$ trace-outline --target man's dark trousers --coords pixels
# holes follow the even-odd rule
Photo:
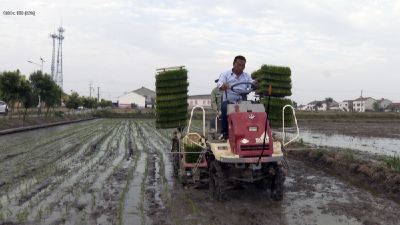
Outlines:
[[[222,122],[221,120],[222,129],[221,133],[224,134],[228,134],[228,129],[227,112],[227,105],[230,104],[234,104],[228,101],[223,101],[221,105],[221,118]]]

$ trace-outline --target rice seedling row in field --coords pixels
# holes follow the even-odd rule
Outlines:
[[[31,170],[30,174],[26,175],[29,177],[25,178],[29,181],[31,179],[30,184],[33,179],[34,175],[36,177],[36,181],[37,183],[40,179],[36,176],[36,174],[40,174],[39,175],[44,173],[44,175],[48,175],[54,173],[58,171],[57,169],[59,168],[55,167],[53,172],[49,171],[53,169],[52,166],[54,162],[51,162],[47,164],[44,164],[33,169],[35,170],[34,174]],[[9,186],[8,184],[7,189],[9,189],[10,185]],[[46,161],[43,162],[47,163]],[[21,182],[18,183],[21,184]],[[48,157],[51,158],[53,157]],[[64,165],[65,167],[65,164]],[[22,182],[23,184],[23,181]]]
[[[46,176],[46,168],[47,170],[51,168],[51,165],[49,166],[44,165],[41,169],[37,175],[41,176],[40,175],[40,172],[44,172]],[[60,168],[64,167],[68,164],[67,163],[63,163],[63,164],[59,166],[55,166],[54,168],[54,172],[57,172],[59,167]],[[54,179],[56,180],[55,183],[57,184],[62,182],[62,177],[59,176]],[[54,183],[50,185],[50,189],[52,189],[54,184]],[[30,188],[29,189],[32,187],[32,182],[30,182],[29,185]],[[30,200],[29,204],[31,208],[32,206],[32,204]],[[40,181],[39,180],[36,176],[36,182]],[[25,190],[26,190],[28,186],[26,183]],[[38,200],[38,196],[36,196],[36,200]],[[46,192],[46,191],[47,190],[43,191]],[[50,172],[49,175],[51,174]],[[61,160],[63,160],[62,158]]]
[[[121,192],[127,191],[126,187],[124,190],[124,186],[127,184],[120,186],[122,185],[115,187],[114,185],[116,181],[114,178],[117,174],[117,177],[122,174],[126,172],[128,177],[133,165],[133,161],[125,163],[126,162],[122,160],[124,157],[124,149],[121,147],[119,151],[118,158],[120,158],[121,159],[117,165],[109,168],[112,169],[111,173],[108,175],[113,175],[112,184],[107,184],[105,186],[104,180],[97,180],[96,183],[102,182],[102,188],[104,188],[104,186],[110,187],[115,189],[116,187],[117,189],[121,188]],[[95,200],[101,202],[104,200],[101,200],[102,197],[100,193],[101,192],[93,192],[95,193],[91,194],[90,204],[92,204],[93,198],[94,195],[96,199],[100,199],[100,200]],[[89,185],[92,186],[88,188],[91,190],[95,190],[96,185],[92,184],[94,185]],[[124,166],[125,164],[124,168],[127,166],[131,169],[126,169],[121,168],[122,163]],[[126,132],[124,132],[120,134],[125,137],[123,138],[126,138]],[[117,142],[122,139],[118,138],[117,137]],[[83,202],[80,200],[78,200],[79,204]],[[95,210],[97,209],[91,209],[93,210],[91,211]],[[119,205],[119,203],[116,204]],[[108,179],[107,182],[108,183]]]
[[[39,141],[31,139],[10,146],[17,151],[24,152],[0,163],[0,179],[6,179],[10,182],[0,188],[0,223],[8,221],[13,223],[26,222],[33,222],[43,224],[55,224],[67,222],[73,224],[94,224],[96,220],[93,213],[103,212],[103,215],[112,219],[113,223],[121,224],[124,219],[124,207],[128,193],[133,181],[139,179],[137,183],[140,191],[138,214],[142,219],[142,223],[146,225],[148,218],[146,213],[155,195],[160,189],[159,201],[161,205],[168,204],[176,224],[180,223],[169,193],[166,175],[168,167],[168,156],[165,152],[171,144],[169,132],[164,130],[156,130],[154,120],[131,120],[111,119],[96,121],[85,126],[77,126],[65,129]],[[142,176],[136,177],[138,165],[144,165]],[[159,185],[155,187],[146,186],[155,181]],[[114,210],[108,210],[100,208],[108,205]],[[12,176],[4,177],[5,173]]]
[[[54,194],[54,191],[52,194],[53,195],[52,198],[59,199],[60,199],[64,196],[59,196],[57,192],[57,194]],[[80,173],[82,174],[77,176],[76,177],[75,181],[76,179],[79,183],[80,180],[79,179],[85,176],[82,176],[83,173]],[[85,165],[82,163],[81,162],[80,168],[85,171],[86,171],[85,169]],[[66,215],[67,217],[68,215],[68,213],[64,213],[64,220]],[[77,182],[71,182],[71,180],[69,180],[68,183],[74,183],[74,184]],[[73,185],[69,186],[68,190],[72,190],[71,186]],[[85,189],[87,185],[87,184],[86,182],[83,189]],[[58,195],[55,198],[54,195]],[[67,212],[68,208],[67,206],[66,210]],[[95,163],[91,164],[93,166],[94,164]],[[84,153],[81,154],[84,155]],[[89,146],[91,146],[90,144]],[[88,165],[87,167],[89,167]],[[65,184],[64,186],[66,186]]]
[[[168,186],[166,180],[165,168],[164,155],[162,151],[153,144],[154,142],[153,140],[157,141],[162,147],[165,144],[161,142],[159,138],[155,138],[150,136],[151,135],[143,135],[145,136],[144,140],[152,147],[151,151],[152,150],[157,152],[160,159],[161,170],[160,168],[164,192],[164,198],[167,202],[170,208],[174,218],[176,224],[179,224],[179,219],[176,214],[175,210],[175,206],[173,204],[169,195],[168,194]],[[146,124],[142,126],[144,130],[148,131],[153,129],[147,124]],[[153,132],[150,131],[146,133],[155,133],[157,132]],[[146,145],[145,148],[147,148]]]
[[[140,152],[137,152],[134,165],[129,171],[125,187],[124,187],[120,198],[118,212],[118,224],[121,225],[122,221],[123,201],[124,202],[125,195],[127,191],[131,180],[134,172],[137,166],[137,163],[140,156]],[[135,145],[136,149],[138,149],[136,143],[135,143],[135,139],[133,136],[133,142]]]
[[[42,146],[47,144],[51,144],[51,143],[67,137],[77,132],[72,128],[67,129],[62,131],[55,132],[51,135],[49,136],[45,136],[41,138],[31,138],[24,141],[20,143],[17,143],[4,147],[2,152],[0,152],[0,157],[4,152],[8,155],[10,152],[17,153],[22,149],[26,149],[26,147],[28,147],[34,149]],[[90,129],[90,126],[94,126],[96,124],[94,124],[86,126],[85,130]],[[82,128],[83,125],[82,125],[77,128]]]

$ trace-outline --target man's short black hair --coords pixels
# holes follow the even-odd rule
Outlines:
[[[234,63],[239,59],[240,60],[244,60],[246,63],[246,58],[240,55],[239,55],[234,58],[234,62],[232,63]]]

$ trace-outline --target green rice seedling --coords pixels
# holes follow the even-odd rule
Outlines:
[[[69,214],[70,207],[67,206],[69,205],[65,205],[66,211],[65,215],[68,216]]]
[[[181,198],[181,199],[186,201],[189,202],[190,206],[192,207],[193,211],[199,215],[201,215],[201,213],[198,208],[194,205],[192,200],[188,197],[186,195],[182,195]]]
[[[23,221],[24,219],[23,215],[21,214],[20,210],[20,208],[16,214],[16,218],[20,221]]]
[[[5,220],[3,213],[4,212],[0,212],[0,220],[3,221]]]
[[[6,213],[7,217],[6,220],[8,221],[10,217],[11,217],[13,213],[12,212],[8,207],[7,210],[7,215]]]
[[[192,153],[185,154],[185,158],[187,163],[196,163],[200,155],[201,150],[202,152],[202,147],[195,145],[191,146],[184,144],[185,152],[199,152],[198,154]],[[203,162],[203,159],[200,161]]]
[[[42,217],[42,206],[39,206],[41,207],[36,209],[38,220],[40,221]]]
[[[30,214],[26,206],[24,209],[24,216],[26,220],[29,214]]]

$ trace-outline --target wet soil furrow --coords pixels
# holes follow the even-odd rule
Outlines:
[[[150,160],[149,181],[150,188],[146,191],[146,196],[149,200],[150,203],[146,212],[149,217],[153,220],[153,223],[165,224],[169,221],[170,224],[174,220],[176,224],[179,220],[176,215],[174,211],[174,206],[168,194],[168,188],[165,170],[165,166],[164,159],[167,158],[159,149],[154,141],[150,142],[146,135],[153,132],[149,130],[151,130],[148,126],[148,124],[143,124],[141,128],[142,128],[144,140],[145,144],[153,156]],[[153,140],[158,140],[152,136],[151,136],[149,137]],[[168,210],[165,208],[169,205]]]
[[[47,146],[43,148],[32,149],[28,154],[23,157],[13,159],[14,162],[20,162],[21,166],[20,170],[24,171],[26,168],[30,168],[32,165],[36,165],[38,160],[41,160],[45,154],[45,160],[46,158],[49,162],[53,162],[52,155],[56,155],[60,152],[62,155],[62,151],[68,149],[69,145],[65,145],[61,147],[61,143],[56,146]],[[7,167],[1,166],[2,168],[3,173],[7,174],[7,171],[14,169],[11,167],[11,160],[7,162],[6,162]],[[58,151],[54,151],[54,149],[59,149]],[[14,180],[19,178],[15,177]],[[7,165],[8,162],[9,165]]]
[[[25,203],[21,205],[19,201],[18,201],[15,206],[13,202],[7,203],[10,205],[18,208],[18,206],[25,207],[29,206],[31,208],[40,203],[42,199],[49,195],[57,186],[59,186],[66,177],[64,174],[67,173],[68,169],[64,168],[68,165],[64,163],[61,167],[55,164],[55,166],[50,165],[46,166],[42,166],[42,170],[36,175],[42,177],[40,178],[35,177],[26,181],[26,185],[22,185],[18,188],[20,191],[11,191],[10,193],[11,197],[13,195],[17,196],[21,191],[21,196],[24,190],[28,194],[27,186],[28,181],[29,183],[30,188],[33,183],[33,192],[29,187],[29,193],[35,192],[36,194],[29,195],[31,199],[25,199]],[[8,202],[8,198],[3,197],[1,201],[7,200]],[[46,176],[44,177],[40,174],[45,174]],[[62,175],[58,175],[57,173],[62,173]],[[52,167],[55,167],[54,172]],[[57,167],[58,166],[58,170]]]
[[[140,137],[136,137],[132,135],[133,141],[136,151],[136,167],[128,187],[125,196],[122,213],[122,220],[121,224],[139,224],[142,222],[142,218],[140,214],[140,203],[141,183],[143,179],[146,165],[146,157],[147,155],[140,141]]]
[[[51,207],[51,211],[55,213],[55,215],[60,214],[60,218],[68,216],[72,201],[67,200],[76,198],[77,194],[80,194],[81,190],[85,190],[88,186],[87,182],[85,183],[82,181],[84,178],[93,177],[86,173],[94,166],[97,165],[98,158],[94,157],[90,157],[90,160],[83,163],[82,155],[85,155],[86,152],[95,145],[99,145],[101,143],[95,143],[100,139],[97,140],[90,144],[87,149],[78,156],[74,162],[81,162],[80,166],[75,166],[75,170],[71,167],[68,175],[62,183],[61,181],[57,188],[56,188],[49,193],[46,201],[41,203],[41,206],[46,207]],[[113,132],[108,132],[108,137],[110,137]],[[104,143],[107,139],[107,136],[103,140]],[[33,215],[38,216],[34,211]],[[81,161],[77,160],[80,159]]]
[[[31,167],[30,171],[25,171],[22,177],[17,178],[18,179],[18,183],[14,182],[15,183],[11,183],[10,182],[11,186],[8,184],[4,187],[6,192],[10,189],[17,184],[20,184],[20,187],[17,188],[21,190],[21,194],[22,196],[22,191],[24,188],[27,195],[28,184],[29,182],[29,189],[33,188],[35,191],[35,188],[34,188],[39,181],[42,182],[48,183],[41,178],[39,178],[43,176],[40,174],[43,174],[47,177],[53,175],[58,176],[60,172],[61,173],[64,173],[65,169],[63,169],[66,165],[67,164],[63,164],[61,167],[56,165],[58,164],[55,159],[48,164],[36,164],[32,169]],[[72,147],[66,150],[67,153],[73,150],[76,150]],[[14,193],[10,193],[8,194],[12,194]],[[62,161],[62,159],[59,160]]]

